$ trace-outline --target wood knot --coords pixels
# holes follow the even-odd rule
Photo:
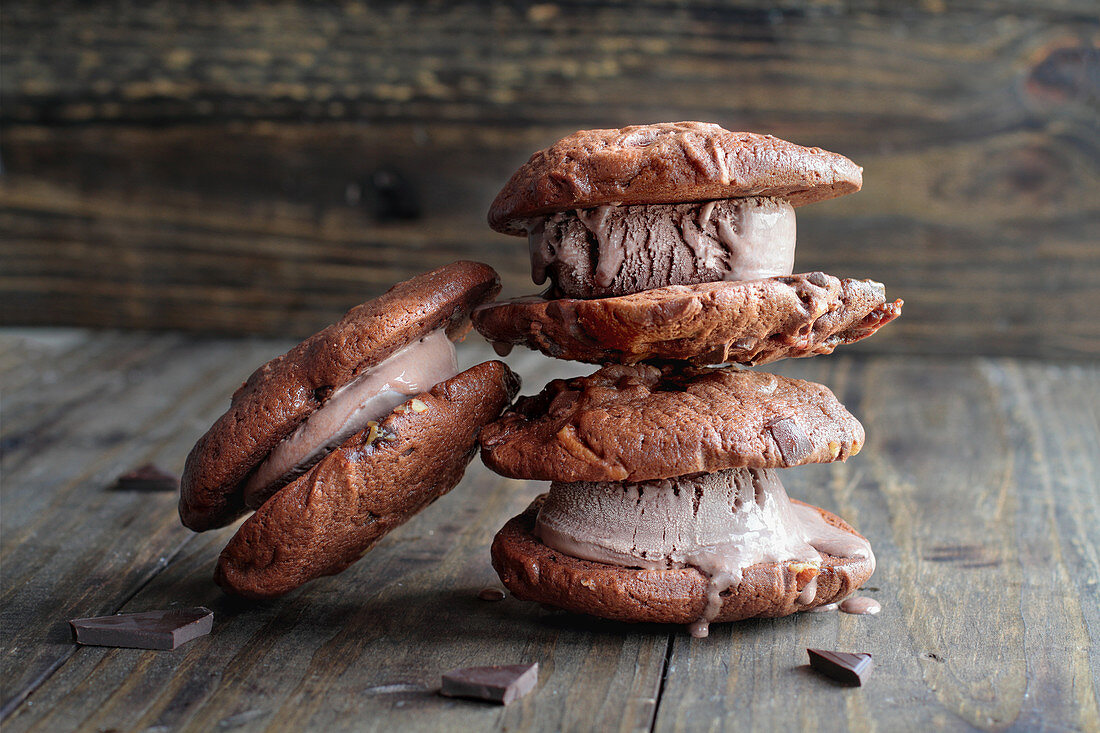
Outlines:
[[[1064,40],[1043,49],[1039,58],[1032,66],[1026,82],[1026,90],[1030,95],[1048,103],[1062,103],[1082,101],[1095,105],[1100,102],[1100,46],[1083,41],[1069,41]]]

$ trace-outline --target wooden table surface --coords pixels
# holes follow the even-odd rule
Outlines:
[[[258,364],[288,347],[287,342],[63,330],[0,332],[0,418],[2,422],[2,644],[0,658],[5,731],[46,730],[639,730],[940,729],[1097,730],[1100,726],[1100,369],[1097,364],[981,358],[848,355],[782,362],[773,371],[827,383],[867,428],[867,448],[848,463],[783,471],[790,494],[836,511],[871,538],[880,566],[864,592],[883,603],[881,616],[862,617],[829,613],[715,626],[709,639],[693,639],[680,628],[620,625],[550,611],[510,598],[496,604],[477,599],[478,589],[497,584],[487,553],[493,533],[541,490],[539,484],[502,479],[475,462],[458,488],[383,540],[361,563],[338,577],[322,579],[279,601],[247,604],[224,597],[211,581],[212,564],[233,528],[195,535],[178,524],[174,494],[113,491],[115,476],[149,461],[178,472],[191,445],[225,407],[231,390]],[[214,633],[170,652],[78,647],[71,642],[67,618],[169,607],[206,605],[215,611]],[[537,692],[506,708],[440,698],[435,692],[441,672],[460,666],[531,661],[541,664]],[[807,670],[805,647],[873,652],[876,668],[864,688],[843,688]],[[589,368],[518,352],[507,360],[524,376],[527,394],[549,379]],[[459,351],[466,364],[489,357],[489,349],[472,338]]]

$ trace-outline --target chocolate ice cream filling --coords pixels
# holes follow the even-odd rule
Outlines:
[[[528,233],[534,283],[542,284],[549,275],[556,287],[555,295],[579,298],[610,297],[671,285],[684,285],[716,281],[748,280],[792,274],[796,234],[794,209],[788,202],[776,198],[754,197],[686,204],[606,206],[557,213],[528,222]]]
[[[331,393],[319,409],[312,413],[294,432],[279,443],[246,481],[244,489],[246,504],[254,509],[277,490],[305,472],[351,436],[377,422],[410,397],[426,392],[439,383],[456,375],[458,371],[455,348],[442,328],[411,343]]]
[[[758,563],[791,562],[820,567],[822,553],[841,558],[874,558],[868,541],[828,524],[814,508],[791,503],[774,469],[740,469],[640,483],[553,483],[537,518],[535,532],[543,543],[567,555],[600,563],[655,570],[693,566],[708,578],[707,606],[701,618],[690,628],[694,636],[706,636],[709,621],[718,615],[727,591],[737,592],[745,568]],[[811,579],[802,590],[798,601],[806,605],[814,600],[817,583]]]

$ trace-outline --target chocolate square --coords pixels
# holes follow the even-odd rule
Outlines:
[[[445,696],[476,699],[505,705],[529,693],[537,685],[538,663],[526,664],[465,668],[453,670],[443,675],[442,680],[441,694]]]
[[[171,650],[193,639],[207,634],[212,630],[213,612],[204,607],[162,610],[77,619],[70,621],[77,644],[163,650]]]
[[[862,685],[863,678],[871,672],[873,665],[871,654],[867,653],[855,653],[837,652],[818,649],[807,649],[810,665],[814,670],[839,682],[858,686]]]

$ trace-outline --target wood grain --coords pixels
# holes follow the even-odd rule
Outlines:
[[[252,604],[228,600],[211,582],[213,563],[233,528],[194,536],[179,527],[172,495],[116,492],[107,488],[119,473],[149,459],[177,471],[191,443],[224,408],[228,394],[257,363],[285,349],[289,343],[74,331],[0,332],[0,396],[3,400],[2,564],[0,662],[7,730],[457,730],[773,730],[782,728],[925,730],[1093,730],[1100,726],[1100,493],[1100,366],[1002,358],[845,356],[779,362],[768,370],[827,383],[867,428],[867,447],[847,463],[785,470],[783,479],[791,495],[835,510],[871,538],[880,566],[865,591],[885,607],[880,617],[813,614],[714,627],[705,641],[668,627],[619,625],[550,611],[511,598],[494,604],[477,599],[478,589],[498,583],[487,559],[492,535],[544,487],[495,477],[475,461],[461,486],[384,539],[364,560],[340,576],[322,579],[279,601]],[[76,615],[161,608],[204,603],[215,611],[214,633],[171,652],[74,647],[63,622]],[[438,675],[448,668],[502,662],[540,662],[540,687],[523,701],[503,709],[437,697]],[[876,670],[861,689],[843,689],[807,670],[807,646],[874,653]],[[548,379],[584,373],[591,368],[518,351],[507,358],[532,394]],[[459,350],[464,366],[490,357],[489,347],[472,337]]]
[[[885,352],[1094,356],[1100,352],[1100,328],[1092,314],[1100,297],[1100,200],[1100,19],[1086,0],[1041,5],[1000,0],[951,3],[741,4],[545,4],[523,7],[469,1],[418,13],[405,4],[219,4],[181,11],[160,6],[6,3],[0,185],[0,318],[5,324],[69,324],[303,335],[400,278],[461,256],[485,260],[501,270],[510,295],[532,291],[523,241],[491,233],[483,223],[488,202],[528,154],[577,128],[667,119],[704,119],[842,151],[865,167],[865,189],[858,195],[801,210],[799,269],[879,279],[908,304],[903,318],[857,349]]]
[[[156,460],[177,471],[194,436],[196,411],[219,409],[245,372],[231,366],[268,357],[271,345],[212,343],[198,350],[178,335],[136,339],[107,334],[101,337],[85,335],[67,355],[66,343],[45,346],[20,339],[5,340],[3,351],[27,355],[26,382],[10,387],[7,374],[3,381],[2,532],[0,559],[4,567],[1,618],[5,653],[0,660],[4,714],[54,668],[74,652],[66,619],[114,612],[169,562],[189,535],[172,515],[177,496],[110,491],[115,478],[136,465]],[[65,361],[51,363],[50,356],[65,355]],[[45,355],[45,363],[35,368],[35,362]]]
[[[834,357],[839,373],[825,376],[811,363],[782,362],[777,370],[792,376],[823,379],[867,428],[867,447],[847,464],[785,471],[784,481],[792,495],[837,511],[870,538],[879,562],[866,593],[883,603],[882,616],[870,618],[825,614],[716,628],[708,641],[677,634],[656,724],[658,730],[699,729],[714,720],[748,721],[749,728],[798,729],[822,724],[849,729],[925,730],[1017,729],[1092,730],[1100,726],[1096,581],[1100,577],[1095,550],[1100,539],[1100,496],[1097,491],[1100,370],[995,359],[969,360],[878,358],[844,363]],[[876,669],[859,691],[807,683],[806,646],[873,653]]]

